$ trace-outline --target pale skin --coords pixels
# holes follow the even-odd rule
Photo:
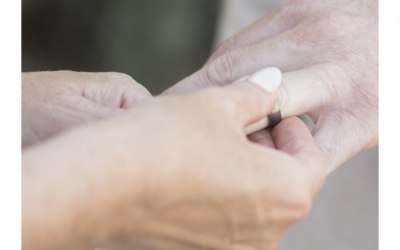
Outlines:
[[[274,11],[252,24],[221,44],[208,61],[200,70],[168,89],[165,94],[185,93],[213,85],[224,85],[268,66],[276,66],[284,72],[282,85],[279,91],[279,99],[282,115],[285,117],[307,113],[316,122],[312,133],[323,156],[326,168],[330,172],[357,153],[378,144],[378,0],[338,0],[332,1],[310,0],[290,0]],[[255,135],[261,143],[268,138],[268,132]]]
[[[63,71],[22,73],[22,146],[25,147],[45,140],[61,132],[65,131],[83,124],[114,116],[120,113],[124,110],[135,106],[139,103],[151,97],[150,93],[128,75],[114,72],[96,73]]]
[[[119,247],[123,246],[131,249],[275,249],[284,230],[307,215],[310,209],[312,200],[324,180],[325,173],[319,152],[309,131],[301,121],[294,117],[286,119],[271,131],[272,144],[267,147],[249,141],[243,131],[244,127],[263,117],[273,109],[276,99],[274,95],[249,82],[239,82],[223,88],[213,88],[181,96],[156,98],[113,118],[100,122],[89,124],[27,149],[23,151],[22,194],[23,249],[89,249],[95,246]]]

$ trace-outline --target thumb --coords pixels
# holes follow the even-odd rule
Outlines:
[[[306,125],[297,117],[290,117],[285,119],[284,119],[276,126],[271,131],[271,136],[277,149],[286,153],[293,157],[304,165],[310,177],[310,183],[312,190],[314,193],[319,190],[324,180],[326,171],[323,167],[323,160],[314,139]]]
[[[279,69],[273,67],[269,67],[255,73],[249,77],[228,86],[224,88],[235,93],[242,98],[240,100],[237,104],[239,105],[238,110],[243,111],[237,113],[238,118],[244,122],[240,125],[245,125],[244,132],[248,134],[252,131],[260,130],[268,126],[267,114],[271,113],[276,103],[276,97],[273,92],[278,88],[281,82],[281,73]],[[253,91],[255,86],[259,91]]]
[[[239,125],[241,129],[259,121],[267,116],[272,111],[274,107],[276,102],[276,98],[274,94],[267,91],[255,83],[244,80],[239,82],[234,83],[223,88],[225,97],[224,100],[225,105],[222,105],[227,112],[232,114],[235,120]]]

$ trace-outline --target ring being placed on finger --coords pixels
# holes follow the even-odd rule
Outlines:
[[[270,67],[259,71],[253,74],[247,78],[248,81],[253,83],[261,87],[265,90],[269,92],[275,92],[279,87],[282,81],[282,73],[278,68],[274,67]],[[267,128],[272,128],[280,122],[282,118],[279,105],[279,99],[271,114],[255,123],[252,124],[244,128],[244,131],[246,135],[250,134],[257,131]]]
[[[277,103],[272,113],[267,116],[268,120],[267,128],[272,128],[278,124],[282,119],[281,112],[279,106],[279,104]]]

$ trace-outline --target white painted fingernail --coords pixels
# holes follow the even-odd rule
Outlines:
[[[282,74],[280,70],[278,68],[274,67],[269,67],[254,73],[248,79],[248,80],[257,85],[270,92],[277,90],[281,83],[282,79]]]

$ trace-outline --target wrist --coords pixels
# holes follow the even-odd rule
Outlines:
[[[63,168],[49,161],[43,162],[39,148],[36,148],[29,152],[24,152],[22,158],[22,197],[23,209],[22,213],[23,231],[23,246],[29,246],[29,249],[47,249],[68,248],[72,249],[85,246],[91,241],[88,237],[88,231],[91,226],[90,216],[86,215],[88,210],[83,201],[85,196],[84,192],[79,191],[74,182],[68,175]]]
[[[104,129],[103,125],[98,125],[76,130],[38,146],[23,151],[23,195],[24,211],[23,215],[24,233],[24,245],[39,249],[57,249],[60,245],[73,250],[79,247],[90,247],[111,244],[116,234],[123,234],[132,229],[132,225],[128,227],[127,216],[130,224],[134,224],[139,217],[133,216],[136,212],[144,211],[139,198],[144,196],[144,189],[147,178],[144,173],[150,169],[145,166],[146,156],[131,156],[139,151],[134,148],[129,148],[129,152],[124,152],[124,148],[114,147],[120,144],[119,139],[127,140],[125,135],[119,138],[114,129]],[[48,235],[56,235],[49,239]],[[136,159],[134,163],[130,159]],[[100,140],[98,134],[102,135]],[[129,159],[125,158],[129,154]]]
[[[106,202],[100,194],[105,187],[95,181],[96,174],[94,166],[90,166],[90,160],[81,158],[86,152],[77,153],[83,149],[75,145],[68,146],[59,142],[59,140],[52,140],[41,145],[30,148],[24,151],[22,157],[22,194],[23,210],[22,214],[23,226],[23,244],[31,249],[77,249],[90,247],[95,244],[106,229],[102,227],[101,219],[107,206]],[[65,136],[62,140],[68,142],[69,138]]]

